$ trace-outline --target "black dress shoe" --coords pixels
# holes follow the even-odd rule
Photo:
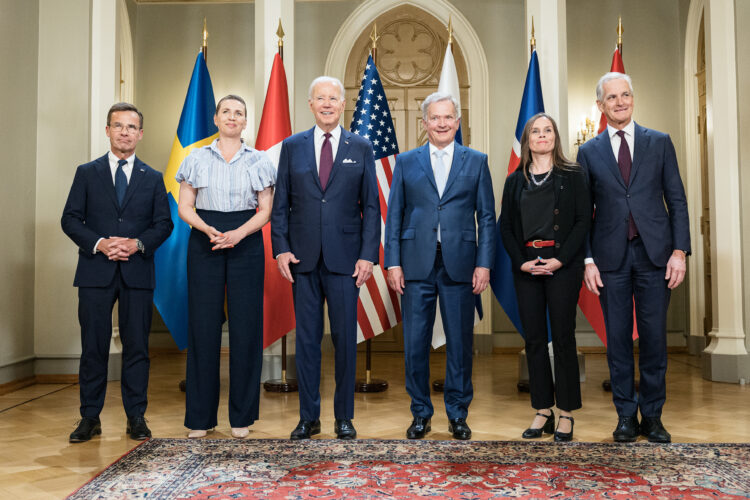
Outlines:
[[[465,418],[458,418],[449,420],[449,430],[453,435],[454,439],[465,440],[470,439],[471,435],[471,431],[469,427],[466,422]]]
[[[613,437],[615,442],[635,442],[639,434],[639,426],[637,416],[620,416],[618,422],[616,429],[613,432]]]
[[[667,430],[664,427],[659,417],[642,417],[640,428],[641,435],[646,436],[649,442],[658,443],[671,443],[671,436]]]
[[[338,439],[356,439],[357,433],[350,419],[336,419],[335,422],[334,429]]]
[[[567,442],[572,440],[573,434],[574,418],[569,416],[561,415],[559,419],[566,419],[570,420],[571,428],[570,432],[565,433],[557,430],[554,431],[554,442]],[[558,425],[559,427],[559,420]]]
[[[422,439],[431,429],[431,419],[424,417],[414,417],[413,421],[409,427],[406,432],[406,437],[409,439]]]
[[[291,440],[309,439],[313,435],[319,434],[321,429],[320,423],[319,419],[314,421],[304,420],[301,419],[294,430],[292,432],[290,436]]]
[[[69,435],[69,442],[74,443],[89,441],[93,436],[101,434],[101,423],[99,417],[83,417],[78,424],[77,428]]]
[[[530,439],[542,437],[542,433],[551,434],[555,431],[554,424],[554,412],[550,409],[550,415],[547,415],[537,412],[536,415],[543,416],[547,418],[545,423],[542,428],[527,428],[522,434],[523,439]]]
[[[134,417],[129,417],[127,421],[126,431],[131,439],[141,441],[152,437],[151,431],[146,424],[146,419],[142,416],[136,416]]]

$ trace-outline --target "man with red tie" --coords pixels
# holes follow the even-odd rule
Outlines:
[[[633,442],[641,434],[651,442],[671,442],[671,437],[661,422],[662,408],[666,398],[665,376],[667,367],[666,320],[671,291],[683,281],[686,270],[686,257],[691,251],[686,199],[672,142],[667,134],[642,127],[632,120],[634,96],[632,82],[628,74],[606,73],[597,84],[597,105],[607,119],[607,129],[580,147],[577,160],[587,172],[595,211],[589,242],[584,277],[587,288],[599,296],[605,320],[607,340],[607,357],[610,371],[613,399],[619,418],[613,437],[616,442]],[[640,392],[635,393],[633,348],[633,303],[635,307],[639,339]]]
[[[335,359],[334,431],[339,439],[353,439],[357,435],[353,425],[357,330],[357,305],[359,289],[372,274],[373,265],[378,261],[381,219],[373,150],[369,141],[342,128],[339,121],[345,105],[343,84],[336,78],[321,76],[310,84],[308,103],[317,123],[313,128],[284,139],[281,148],[271,223],[272,244],[280,274],[292,283],[296,321],[296,361],[300,403],[300,420],[290,439],[306,439],[320,432],[320,410],[321,342],[323,331],[323,305],[327,301]]]

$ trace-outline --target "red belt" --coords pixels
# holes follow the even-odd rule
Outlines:
[[[530,241],[526,242],[525,246],[528,247],[539,248],[546,247],[550,247],[555,245],[555,241],[553,240],[532,240],[534,241]]]

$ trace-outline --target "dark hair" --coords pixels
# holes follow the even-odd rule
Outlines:
[[[106,125],[110,127],[111,115],[115,112],[131,111],[138,114],[140,122],[139,128],[142,129],[143,127],[143,114],[132,104],[124,102],[120,102],[111,106],[108,112],[107,116]]]
[[[247,107],[245,101],[239,95],[230,94],[221,98],[218,102],[216,108],[215,114],[218,115],[221,105],[224,101],[229,100],[234,100],[240,102],[243,106],[245,115],[247,115]]]
[[[567,171],[575,171],[581,169],[580,165],[575,162],[568,160],[563,153],[560,137],[555,120],[548,114],[542,112],[534,115],[527,121],[524,127],[521,139],[521,156],[520,163],[517,170],[521,170],[528,183],[529,180],[529,169],[532,162],[531,152],[529,146],[529,135],[534,122],[540,118],[546,118],[551,122],[555,137],[554,147],[552,151],[553,161],[553,169],[557,169]]]

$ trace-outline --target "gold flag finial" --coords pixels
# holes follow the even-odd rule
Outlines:
[[[381,36],[377,35],[377,30],[376,23],[373,23],[373,27],[371,31],[370,38],[372,42],[371,46],[372,50],[377,48],[377,42]]]
[[[280,48],[283,47],[283,38],[285,35],[282,25],[281,18],[279,18],[279,22],[278,27],[276,34],[279,39],[278,41],[278,45]]]
[[[207,29],[207,24],[206,19],[204,16],[203,31],[203,36],[202,47],[201,51],[202,51],[204,58],[205,61],[207,61],[207,40],[208,36]]]
[[[448,30],[448,44],[452,44],[453,31],[452,26],[452,16],[449,15],[449,22],[447,30]]]
[[[622,26],[622,21],[621,16],[618,16],[618,24],[616,32],[617,31],[618,36],[617,43],[618,51],[622,56],[622,35],[624,31],[624,30]]]
[[[534,19],[532,15],[531,23],[531,27],[530,48],[530,52],[533,53],[536,48],[535,30],[534,25]]]

